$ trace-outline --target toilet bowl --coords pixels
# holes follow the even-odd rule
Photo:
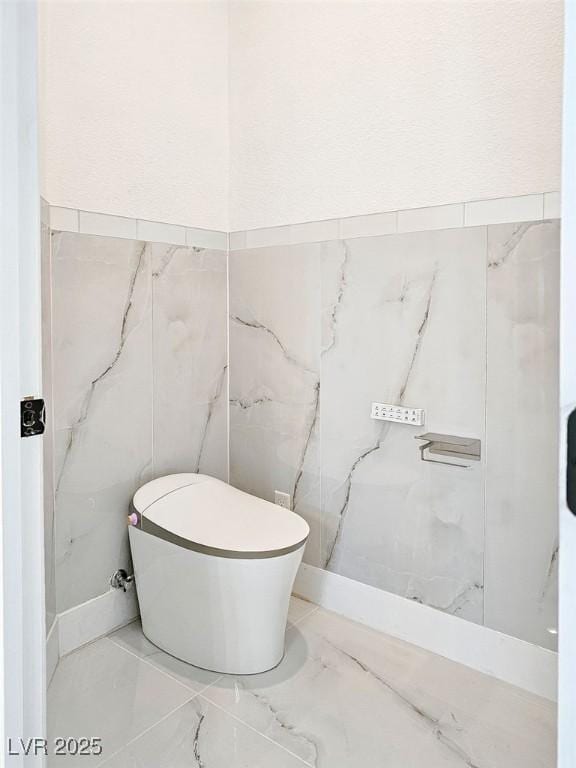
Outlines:
[[[161,477],[142,486],[134,496],[129,535],[143,631],[152,643],[172,655],[193,665],[222,673],[251,674],[271,669],[281,661],[284,651],[284,639],[290,595],[309,531],[307,523],[295,513],[241,491],[213,477],[189,473]]]

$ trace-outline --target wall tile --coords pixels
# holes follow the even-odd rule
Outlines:
[[[42,197],[40,199],[40,218],[41,224],[48,228],[50,227],[50,206],[48,202]]]
[[[322,530],[323,565],[330,570],[475,621],[482,622],[483,582],[483,479],[482,462],[465,469],[421,462],[416,435],[431,431],[484,439],[485,231],[460,229],[348,241],[345,252],[324,257],[322,275],[324,331],[321,377]],[[370,404],[375,400],[426,408],[427,422],[422,428],[370,420]]]
[[[318,410],[319,406],[320,278],[320,254],[326,249],[339,246],[330,243],[231,252],[230,258],[230,443],[231,482],[238,487],[273,502],[275,490],[291,493],[295,509],[306,518],[312,528],[305,555],[307,562],[320,565],[320,495]]]
[[[227,281],[225,252],[99,236],[59,233],[54,235],[51,283],[53,315],[52,352],[54,360],[54,428],[55,542],[57,611],[62,611],[108,591],[108,578],[117,567],[131,568],[125,520],[134,490],[154,476],[181,471],[201,472],[228,479],[227,420]]]
[[[543,204],[544,206],[543,195],[537,194],[508,198],[503,198],[465,203],[465,225],[470,226],[495,224],[509,222],[517,222],[539,220],[543,218],[544,213]]]
[[[55,206],[50,206],[50,210],[49,214],[50,220],[50,226],[53,231],[75,232],[79,232],[79,214],[77,210]]]
[[[231,251],[239,250],[246,248],[246,231],[239,231],[235,232],[229,232],[229,247]]]
[[[397,212],[391,212],[387,213],[381,213],[362,216],[357,216],[340,219],[340,238],[345,239],[357,237],[383,235],[396,233],[397,229]]]
[[[117,216],[81,211],[79,211],[79,231],[84,234],[88,234],[112,237],[135,239],[137,238],[137,223],[135,219]]]
[[[56,513],[55,532],[57,608],[60,612],[107,591],[109,576],[119,567],[130,568],[126,530],[126,515],[130,498],[149,473],[152,457],[152,366],[151,351],[152,327],[149,256],[144,245],[134,241],[64,233],[53,237],[52,270]]]
[[[231,482],[248,491],[272,500],[274,490],[293,490],[300,476],[296,508],[311,522],[313,534],[306,561],[474,620],[482,622],[483,498],[482,463],[468,470],[421,463],[415,435],[425,430],[379,423],[369,419],[370,403],[375,399],[429,408],[427,429],[484,438],[485,230],[462,230],[342,241],[313,245],[267,248],[230,254],[231,327]]]
[[[137,220],[137,236],[139,240],[179,245],[186,245],[186,228],[181,226],[156,222],[141,220]]]
[[[547,630],[556,628],[558,545],[557,517],[558,383],[559,222],[530,222],[525,224],[506,224],[489,228],[488,268],[487,495],[486,589],[486,624],[493,628],[551,648],[555,646],[555,636]]]
[[[151,244],[149,248],[152,261],[154,361],[154,472],[156,476],[179,472],[201,472],[227,480],[227,330],[226,316],[227,296],[226,253],[195,248]]]
[[[228,234],[224,232],[201,229],[189,228],[186,231],[186,245],[191,246],[216,250],[226,251],[228,246]]]
[[[464,225],[464,204],[453,204],[400,211],[398,212],[398,232],[404,232],[421,231],[442,229],[460,227]]]
[[[561,192],[549,192],[544,194],[544,219],[553,219],[561,217]]]
[[[243,239],[244,247],[253,248],[320,242],[338,239],[339,233],[339,223],[337,219],[311,222],[292,225],[250,230],[246,231]],[[238,233],[236,233],[235,242],[239,243]]]

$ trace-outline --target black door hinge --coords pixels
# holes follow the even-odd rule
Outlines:
[[[45,403],[43,398],[25,397],[20,401],[20,417],[21,437],[26,437],[40,435],[44,433],[45,429]]]

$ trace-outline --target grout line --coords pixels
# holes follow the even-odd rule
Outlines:
[[[243,725],[278,748],[283,750],[298,760],[304,765],[314,768],[312,764],[307,762],[290,750],[278,742],[272,739],[268,736],[257,729],[252,725],[235,714],[226,709],[221,705],[202,695],[203,694],[198,694],[199,698],[205,701],[209,704],[215,707],[225,714]]]
[[[285,747],[258,730],[253,726],[204,695],[206,691],[224,678],[234,679],[239,676],[221,674],[210,683],[206,685],[198,691],[194,691],[168,672],[160,669],[150,662],[145,656],[141,656],[119,644],[111,635],[103,639],[107,639],[114,645],[140,661],[145,663],[159,673],[174,681],[191,693],[191,697],[168,713],[159,720],[140,733],[107,758],[104,762],[96,764],[95,768],[99,768],[139,738],[194,699],[199,698],[218,709],[277,747],[283,750],[307,766],[314,767]],[[318,610],[319,606],[311,603],[312,609],[291,624],[295,626],[303,620]],[[164,653],[159,648],[157,652]]]
[[[156,416],[156,403],[155,403],[157,379],[156,360],[157,348],[156,350],[157,335],[155,331],[155,294],[154,265],[153,266],[154,250],[146,245],[145,252],[147,252],[149,263],[149,282],[148,291],[150,299],[150,341],[152,370],[150,379],[151,387],[151,415],[150,434],[151,444],[150,449],[152,478],[156,477],[156,452],[155,448],[156,426],[155,420]]]
[[[230,410],[230,385],[231,381],[230,362],[230,350],[231,346],[230,339],[230,241],[230,232],[227,236],[226,265],[226,362],[227,366],[226,375],[226,473],[228,485],[230,482],[230,468],[231,464],[230,457]]]
[[[97,637],[93,638],[70,650],[64,653],[59,655],[58,664],[69,657],[82,651],[97,643],[101,642],[108,639],[107,634],[102,634]]]
[[[219,674],[218,678],[210,683],[205,685],[198,690],[195,689],[183,682],[174,675],[167,671],[158,667],[148,660],[148,656],[152,656],[158,654],[165,654],[171,658],[175,658],[177,657],[172,657],[161,649],[154,646],[157,650],[147,656],[141,656],[126,647],[115,640],[110,634],[106,639],[110,640],[113,644],[132,656],[148,665],[159,673],[167,677],[177,683],[188,691],[192,691],[194,695],[198,695],[223,676]],[[147,638],[143,635],[144,639],[148,642]],[[135,623],[135,621],[130,623]]]
[[[483,447],[481,459],[482,486],[483,500],[482,498],[483,517],[482,534],[483,538],[482,545],[482,626],[486,625],[486,600],[488,592],[486,588],[488,527],[488,431],[488,388],[490,366],[489,357],[489,322],[488,303],[490,272],[489,268],[490,250],[490,228],[488,224],[485,228],[484,282],[484,296],[482,321],[484,330],[483,371],[484,376],[483,387]]]
[[[198,690],[198,695],[202,694],[224,678],[228,676],[227,674],[223,673],[220,674],[216,673],[214,674],[218,674],[218,678],[217,676],[213,681],[206,685],[199,691]]]
[[[141,661],[144,662],[157,671],[173,680],[189,690],[195,690],[184,683],[174,675],[169,672],[159,668],[150,661],[147,656],[140,656],[134,651],[127,648],[114,639],[113,635],[123,627],[114,630],[112,634],[106,635],[97,639],[108,639],[115,645]],[[289,625],[295,626],[318,610],[320,606],[311,603],[309,604],[313,607],[298,619],[294,621],[290,621],[286,631],[289,632]],[[226,676],[225,674],[214,673],[219,675],[214,680],[194,692],[198,695],[202,693]],[[148,656],[165,653],[169,656],[170,655],[155,646],[154,647],[158,649]],[[137,622],[137,618],[123,626],[125,627]],[[298,598],[308,602],[304,598]],[[145,636],[143,636],[147,642],[149,642]],[[193,667],[195,665],[188,665]]]
[[[187,690],[193,691],[196,696],[201,694],[220,680],[228,675],[215,673],[218,676],[213,680],[202,687],[197,691],[166,670],[161,669],[150,661],[147,656],[138,655],[135,651],[129,649],[114,639],[113,635],[123,627],[116,629],[113,633],[97,639],[107,639],[122,650],[151,667],[161,674],[162,674],[179,684]],[[309,604],[313,607],[297,620],[288,622],[294,627],[319,609],[318,605],[311,603]],[[155,646],[153,647],[158,649],[148,656],[166,653],[170,658],[170,655]],[[124,626],[136,623],[139,619],[135,619]],[[289,630],[289,625],[287,625],[287,633]],[[143,635],[144,639],[148,642],[147,638]],[[195,665],[188,665],[193,667]]]
[[[312,603],[309,604],[313,607],[295,621],[289,622],[294,626],[300,624],[303,620],[311,615],[317,611],[320,607],[319,605]],[[297,594],[293,596],[298,597]],[[298,598],[304,600],[304,598]],[[308,602],[310,601],[305,601]]]
[[[95,764],[95,768],[99,768],[107,763],[136,741],[143,737],[147,733],[172,715],[180,709],[188,704],[200,694],[195,694],[189,698],[189,699],[175,707],[158,720],[131,739],[125,744],[110,755],[106,757],[104,761]]]

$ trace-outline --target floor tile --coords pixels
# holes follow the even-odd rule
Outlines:
[[[103,764],[104,768],[305,768],[300,760],[198,696],[159,723]]]
[[[215,677],[166,655],[146,640],[137,623],[68,656],[61,661],[49,690],[49,729],[51,736],[101,736],[105,747],[103,758],[55,758],[49,765],[96,765],[111,768],[299,768],[305,764],[319,768],[536,768],[551,768],[555,763],[555,705],[468,668],[294,598],[291,603],[286,657],[277,669],[259,675]]]
[[[288,618],[289,623],[294,624],[299,622],[306,616],[316,610],[317,610],[317,606],[314,604],[301,598],[292,595],[290,599]]]
[[[290,630],[286,657],[280,666],[268,673],[247,677],[222,677],[205,692],[205,696],[312,765],[321,768],[444,768],[471,766],[481,768],[551,768],[555,761],[555,707],[549,702],[467,668],[319,609]]]
[[[143,634],[140,621],[135,621],[110,635],[111,640],[132,653],[145,660],[161,671],[176,679],[181,683],[197,693],[220,677],[218,673],[209,671],[198,668],[184,662],[166,653],[150,642]]]
[[[81,649],[61,659],[48,691],[48,730],[51,744],[55,737],[101,737],[104,754],[98,758],[79,756],[52,756],[49,765],[83,766],[100,762],[170,712],[187,701],[193,695],[190,690],[105,638]]]

